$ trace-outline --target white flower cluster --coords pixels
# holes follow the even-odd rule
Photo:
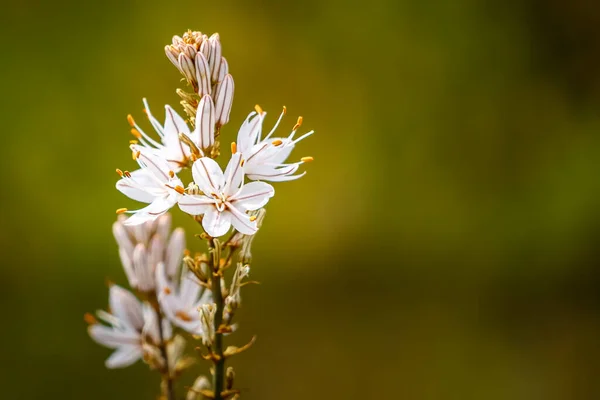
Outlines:
[[[296,174],[301,164],[311,161],[312,157],[303,157],[299,162],[285,163],[296,143],[310,135],[312,131],[295,139],[296,132],[302,122],[301,116],[288,137],[272,137],[285,114],[285,107],[272,130],[262,138],[262,130],[266,113],[258,105],[240,127],[236,142],[231,143],[232,154],[224,173],[218,163],[208,156],[214,154],[215,136],[228,120],[233,98],[233,79],[228,72],[227,62],[221,56],[221,45],[217,34],[209,37],[199,34],[195,36],[191,35],[186,38],[174,37],[173,44],[166,47],[166,54],[191,84],[199,99],[192,129],[169,105],[165,106],[165,121],[162,125],[152,114],[144,98],[145,111],[150,123],[160,138],[156,140],[142,130],[132,117],[128,116],[134,135],[139,139],[130,145],[134,158],[141,168],[131,172],[117,170],[122,179],[116,185],[117,189],[132,199],[150,204],[136,211],[119,210],[134,214],[125,223],[130,226],[153,220],[165,213],[176,204],[185,212],[192,215],[203,215],[202,225],[207,234],[217,238],[228,232],[231,226],[243,234],[252,235],[257,231],[256,221],[246,213],[262,208],[274,194],[274,188],[264,181],[276,182],[297,179],[305,174]],[[186,187],[177,175],[180,170],[190,164],[194,181]]]

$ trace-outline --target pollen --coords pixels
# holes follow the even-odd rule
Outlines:
[[[167,287],[165,287],[163,291],[166,295],[167,295],[171,294],[171,289]]]
[[[120,208],[116,210],[116,214],[122,214],[128,211],[128,209],[126,208]]]
[[[255,109],[258,114],[261,115],[264,113],[263,109],[257,104],[256,106],[255,104]]]
[[[129,143],[131,145],[137,145],[139,142],[136,140],[130,140]]]
[[[124,175],[123,171],[117,168],[116,170],[117,174],[121,177],[125,176]]]
[[[275,139],[272,143],[272,145],[277,146],[281,145],[283,143],[282,140],[278,139],[276,141]]]
[[[169,173],[170,178],[174,178],[175,174],[174,171],[170,170]]]
[[[130,131],[132,135],[139,139],[142,137],[141,133],[136,129],[134,128],[133,127]]]
[[[93,315],[89,313],[85,313],[84,316],[84,320],[87,324],[92,325],[97,324],[98,322],[98,321]]]
[[[287,107],[285,106],[283,106],[283,114],[285,115],[287,112]]]
[[[249,218],[251,222],[254,222],[257,218],[254,214],[253,216],[249,216],[251,217]]]
[[[178,185],[174,187],[174,190],[178,192],[178,193],[183,195],[184,193],[185,195],[185,189],[181,186]]]
[[[301,116],[299,116],[296,124],[293,129],[293,131],[295,131],[301,126],[303,121],[303,117]]]
[[[238,153],[237,152],[237,147],[236,142],[232,142],[231,145],[231,150],[232,154]]]
[[[307,162],[311,162],[315,159],[313,157],[309,156],[305,157],[303,157],[302,156],[301,161],[306,163]]]
[[[243,167],[245,165],[245,161],[243,158],[240,163],[240,167]]]
[[[131,178],[131,173],[129,171],[125,171],[123,172],[124,174],[127,178]]]
[[[135,126],[135,122],[131,114],[128,114],[127,116],[127,120],[129,124],[133,127]]]
[[[141,154],[141,151],[138,150],[137,152],[132,152],[132,156],[133,160],[137,160]]]
[[[190,315],[183,311],[180,310],[175,313],[175,315],[176,317],[186,322],[190,322],[192,321],[192,317]]]

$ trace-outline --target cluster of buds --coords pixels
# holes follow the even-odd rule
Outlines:
[[[178,88],[177,93],[182,99],[181,103],[192,124],[196,123],[198,111],[201,108],[204,115],[212,113],[217,137],[221,127],[228,122],[233,99],[234,83],[226,60],[222,55],[222,48],[218,32],[209,37],[201,32],[188,31],[182,37],[174,35],[171,45],[165,46],[165,53],[174,66],[179,70],[193,90],[193,94]]]

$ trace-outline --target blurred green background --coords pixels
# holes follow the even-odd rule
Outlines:
[[[82,315],[107,305],[106,278],[125,284],[111,230],[115,208],[134,205],[114,189],[116,167],[133,169],[128,148],[128,112],[143,122],[141,98],[146,96],[160,120],[165,102],[178,107],[179,74],[162,52],[172,35],[191,29],[219,33],[236,83],[235,103],[222,141],[232,141],[241,122],[257,102],[268,112],[267,126],[273,124],[283,104],[289,110],[281,132],[291,129],[297,115],[304,115],[304,128],[318,132],[300,145],[293,157],[315,156],[301,181],[276,184],[277,195],[269,205],[266,222],[255,241],[252,277],[263,284],[246,290],[239,331],[227,340],[240,345],[257,333],[256,347],[233,360],[244,399],[485,399],[600,399],[600,3],[585,0],[449,1],[372,0],[368,2],[196,1],[7,1],[0,16],[3,141],[0,243],[3,257],[0,273],[2,398],[10,399],[152,399],[157,393],[158,377],[142,364],[112,372],[102,366],[110,352],[89,340]],[[203,249],[192,237],[193,223],[177,212],[176,223],[188,229],[190,249]],[[192,384],[192,373],[181,384]]]

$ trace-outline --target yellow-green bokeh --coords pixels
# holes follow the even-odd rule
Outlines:
[[[110,352],[87,338],[82,315],[106,305],[106,278],[125,284],[111,230],[115,208],[136,206],[114,189],[116,167],[131,170],[127,113],[143,121],[141,98],[145,96],[159,119],[165,102],[177,107],[180,76],[164,55],[163,46],[187,29],[219,33],[236,87],[234,106],[222,142],[234,141],[238,126],[258,102],[269,114],[265,125],[272,125],[284,104],[289,112],[281,131],[290,130],[299,114],[316,134],[300,144],[292,157],[315,156],[302,180],[278,184],[265,223],[255,241],[252,277],[263,284],[247,289],[239,320],[241,328],[227,343],[242,345],[255,333],[259,336],[254,348],[233,361],[245,399],[494,399],[531,400],[593,399],[600,397],[600,276],[598,269],[600,226],[600,7],[581,1],[522,2],[373,0],[368,2],[196,1],[69,2],[26,1],[6,5],[0,20],[2,103],[2,197],[0,296],[2,316],[2,396],[8,399],[155,399],[159,379],[141,363],[120,371],[107,371],[102,364]],[[194,225],[177,211],[175,221],[188,230],[189,248],[201,251],[203,243],[193,241]],[[194,375],[187,375],[180,386],[191,385]]]

